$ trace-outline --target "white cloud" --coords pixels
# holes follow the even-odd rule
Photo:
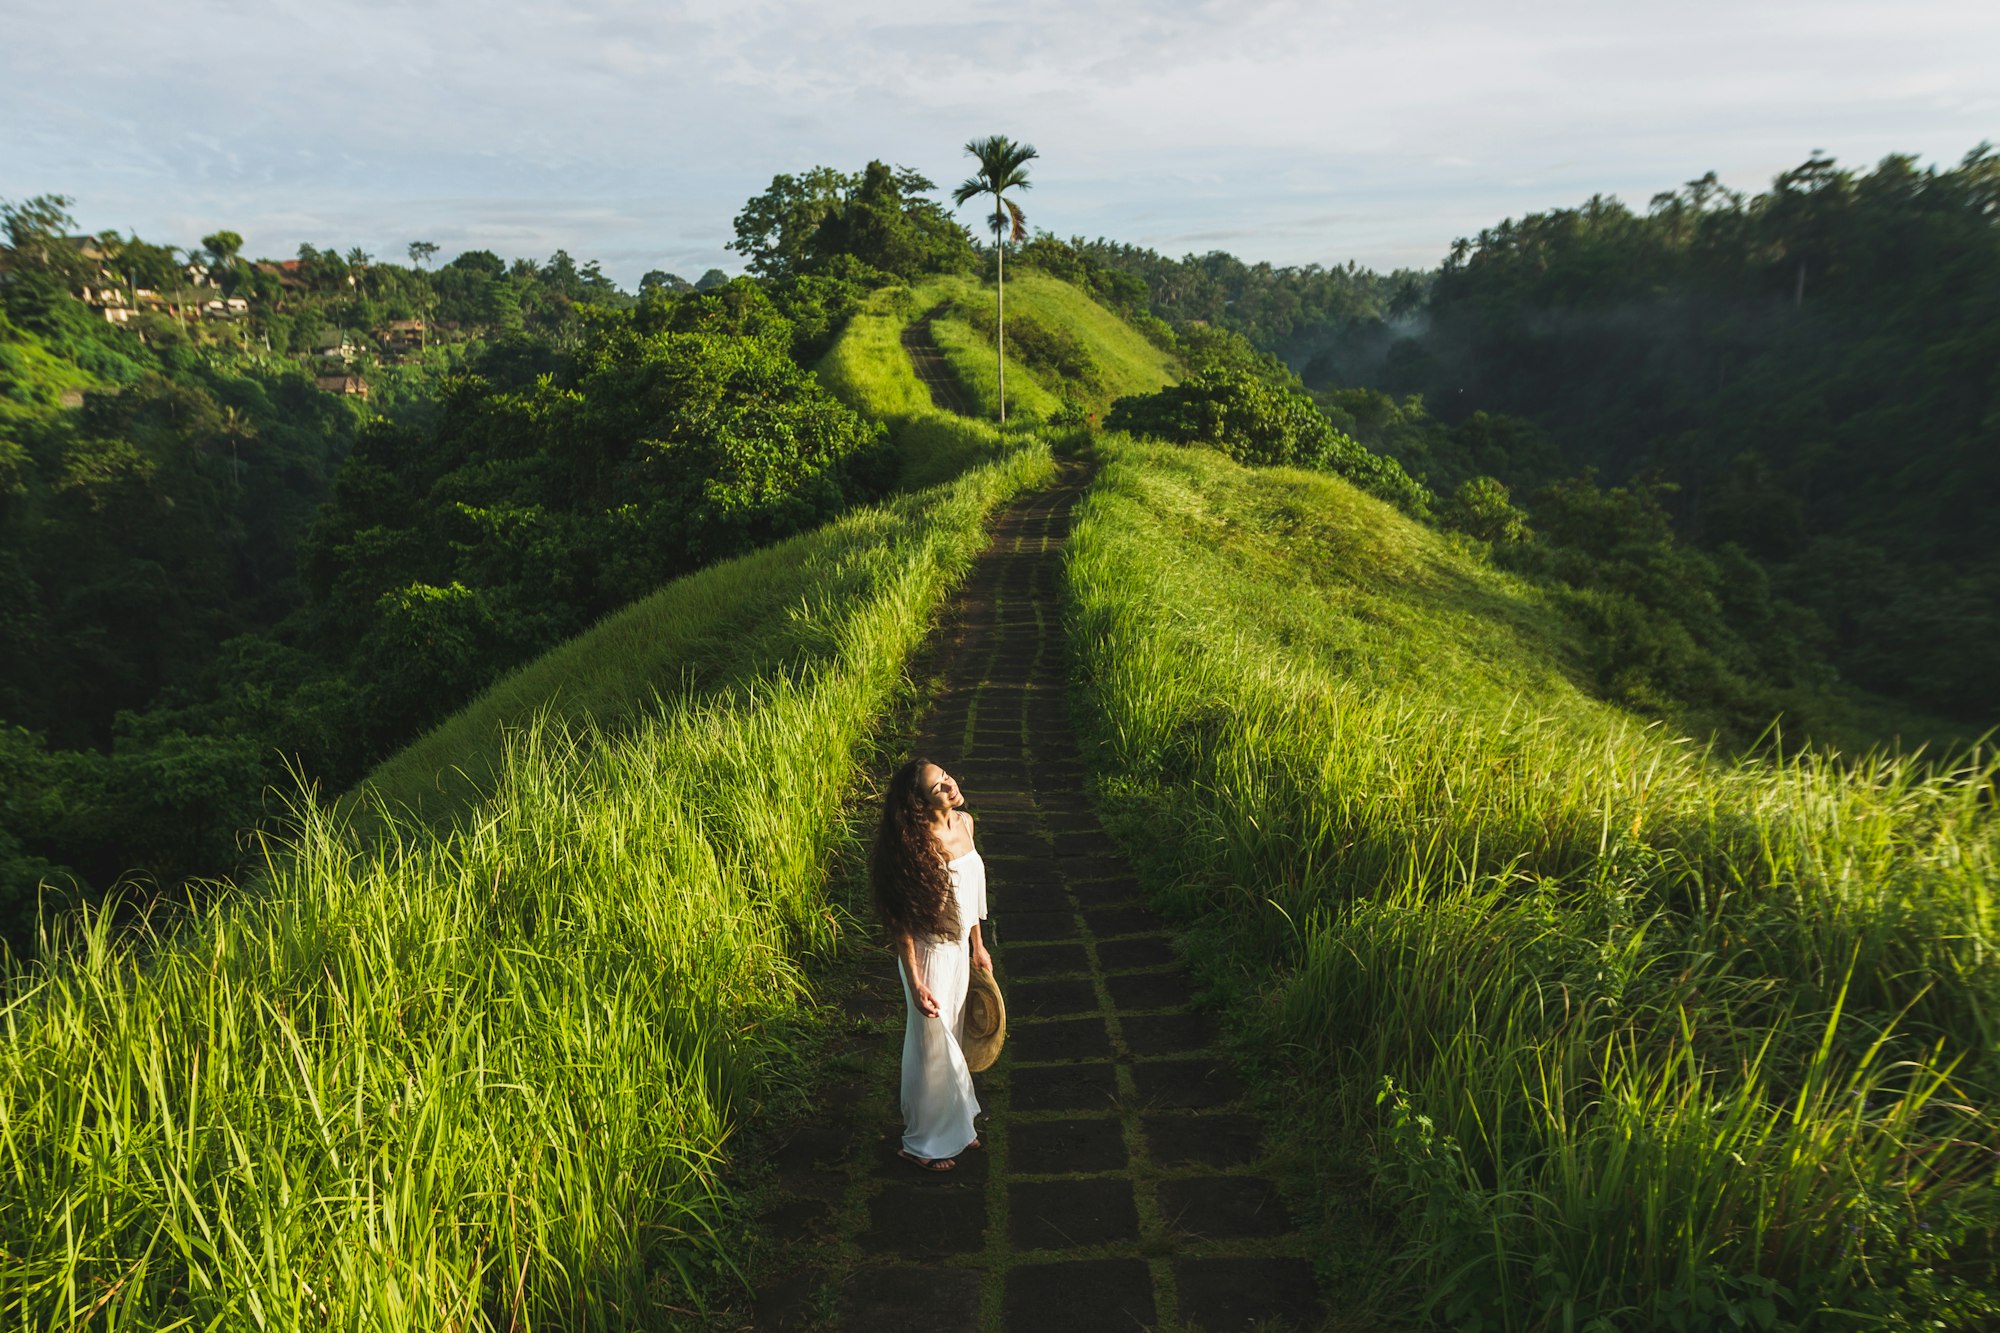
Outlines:
[[[220,224],[245,232],[253,249],[286,254],[302,240],[398,254],[411,236],[543,256],[559,246],[600,259],[626,284],[652,266],[697,270],[724,261],[732,214],[776,172],[885,157],[951,183],[965,173],[960,143],[997,130],[1036,142],[1045,154],[1026,204],[1034,224],[1179,249],[1216,245],[1281,262],[1433,263],[1454,237],[1528,209],[1565,205],[1599,191],[1643,199],[1712,167],[1738,188],[1755,189],[1817,147],[1859,164],[1896,149],[1950,161],[2000,128],[2000,7],[1920,0],[1901,5],[1695,0],[1670,9],[1566,0],[1527,6],[1420,0],[1393,7],[1338,3],[1002,3],[899,0],[859,7],[777,3],[552,3],[356,0],[157,4],[100,0],[87,24],[51,0],[10,0],[9,40],[0,51],[0,195],[72,193],[84,221],[185,243]]]

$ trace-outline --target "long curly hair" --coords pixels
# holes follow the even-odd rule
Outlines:
[[[927,795],[919,785],[919,775],[932,762],[919,756],[899,768],[890,780],[870,854],[870,886],[878,914],[892,939],[908,934],[919,937],[953,938],[959,925],[951,890],[948,858],[929,826],[931,810]]]

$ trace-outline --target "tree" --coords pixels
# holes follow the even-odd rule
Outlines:
[[[718,268],[711,268],[702,275],[695,285],[696,291],[705,293],[727,285],[731,280],[728,275]]]
[[[69,209],[75,200],[64,195],[39,195],[21,202],[0,201],[0,219],[18,261],[70,280],[82,271],[78,252],[66,239],[78,226]]]
[[[672,294],[679,294],[695,290],[693,285],[677,275],[656,269],[647,272],[639,281],[638,290],[642,297],[657,291],[662,291]]]
[[[426,268],[440,248],[437,244],[427,241],[414,241],[408,244],[408,254],[414,264],[421,268]]]
[[[961,206],[971,199],[990,194],[995,207],[991,220],[995,238],[997,310],[996,319],[996,357],[999,368],[999,419],[1005,424],[1004,362],[1004,246],[1006,238],[1018,242],[1027,239],[1025,217],[1018,205],[1006,197],[1006,190],[1031,188],[1025,169],[1027,162],[1039,156],[1034,146],[1015,142],[1005,136],[995,135],[969,142],[965,150],[979,163],[978,173],[960,185],[952,197]]]
[[[816,167],[801,176],[775,175],[768,191],[749,200],[733,222],[737,239],[727,247],[746,257],[749,270],[766,278],[783,278],[804,271],[813,253],[813,240],[822,223],[838,212],[859,181],[857,177],[827,167]]]
[[[202,245],[218,269],[232,268],[244,244],[244,238],[239,234],[229,230],[220,230],[202,238]]]

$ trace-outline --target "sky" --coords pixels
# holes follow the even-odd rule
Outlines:
[[[1272,263],[1431,268],[1454,241],[1508,217],[1614,194],[1635,207],[1707,171],[1753,194],[1817,149],[1862,168],[1895,151],[1947,167],[2000,132],[2000,5],[1988,0],[1741,0],[1343,3],[1051,0],[846,4],[480,0],[96,0],[0,0],[0,199],[69,194],[80,225],[190,247],[219,227],[242,232],[251,255],[289,257],[302,242],[403,260],[410,241],[542,258],[563,247],[631,288],[644,272],[738,271],[731,218],[778,173],[883,160],[917,169],[948,189],[971,172],[965,141],[1000,132],[1039,148],[1024,206],[1031,227],[1152,247],[1171,255],[1221,250]]]

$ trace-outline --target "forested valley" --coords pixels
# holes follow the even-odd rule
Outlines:
[[[1651,199],[1644,213],[1608,197],[1503,222],[1457,244],[1437,271],[1379,274],[1355,268],[1277,268],[1218,253],[1175,260],[1112,241],[1041,242],[1077,272],[1094,271],[1107,291],[1140,282],[1149,311],[1172,324],[1230,331],[1280,359],[1343,432],[1397,460],[1441,498],[1440,518],[1494,547],[1495,560],[1563,587],[1594,630],[1602,687],[1620,703],[1747,739],[1783,713],[1783,729],[1861,744],[1972,739],[2000,720],[2000,154],[1982,144],[1949,170],[1895,155],[1862,172],[1817,154],[1749,198],[1705,176]]]
[[[757,280],[648,274],[634,295],[562,251],[543,263],[472,250],[432,269],[436,245],[412,243],[409,266],[306,246],[293,261],[248,261],[228,231],[185,253],[130,237],[80,235],[60,195],[7,204],[0,272],[0,940],[29,951],[37,923],[121,884],[134,907],[180,904],[257,861],[256,829],[281,819],[302,785],[332,796],[502,675],[675,576],[813,526],[886,485],[882,432],[826,393],[808,371],[861,293],[917,272],[973,267],[976,251],[916,175],[874,167],[779,178],[738,223]]]
[[[823,389],[811,369],[869,291],[926,274],[986,271],[993,261],[913,172],[876,164],[778,177],[735,221],[748,277],[647,275],[633,294],[561,251],[543,263],[412,243],[407,265],[306,245],[292,261],[250,261],[228,231],[187,252],[115,234],[82,237],[59,196],[8,204],[0,284],[0,935],[28,950],[38,913],[128,886],[134,901],[184,901],[201,880],[239,875],[300,782],[335,794],[499,677],[674,576],[803,530],[891,485],[883,433]],[[2000,159],[1984,146],[1947,171],[1892,157],[1865,174],[1816,157],[1749,198],[1702,178],[1637,212],[1610,198],[1502,223],[1459,245],[1434,273],[1280,267],[1037,234],[1006,260],[1079,283],[1190,367],[1184,384],[1112,407],[1105,425],[1343,474],[1503,567],[1536,578],[1586,631],[1588,676],[1603,697],[1723,744],[1954,745],[1999,717]],[[1059,384],[1079,360],[1066,330],[1008,320],[1011,350]],[[1055,415],[1083,422],[1083,380]]]

